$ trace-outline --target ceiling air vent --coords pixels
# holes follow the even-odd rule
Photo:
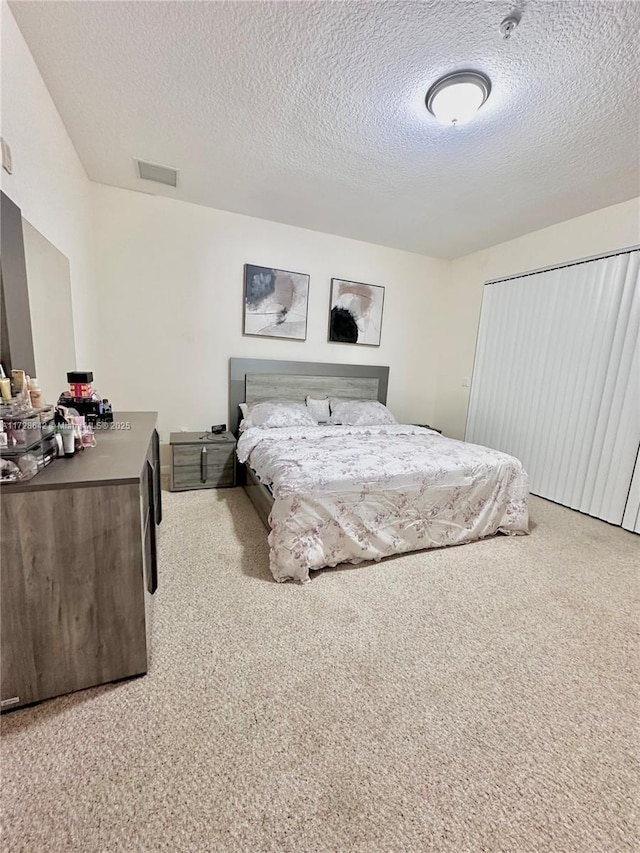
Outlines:
[[[178,174],[178,170],[171,167],[164,166],[136,159],[137,170],[140,178],[143,179],[156,182],[175,187],[177,186]]]

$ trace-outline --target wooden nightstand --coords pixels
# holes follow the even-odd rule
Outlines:
[[[183,432],[170,434],[171,458],[171,490],[176,491],[209,488],[231,487],[235,485],[235,458],[236,438],[229,432],[214,435],[210,433]]]

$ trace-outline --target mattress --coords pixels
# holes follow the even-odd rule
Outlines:
[[[425,428],[407,425],[372,426],[328,426],[267,429],[251,428],[241,435],[237,449],[239,460],[250,465],[262,483],[270,486],[275,500],[270,516],[270,568],[275,580],[309,581],[309,571],[343,562],[358,563],[410,551],[465,543],[498,533],[519,534],[528,533],[528,478],[520,462],[512,456],[484,447],[450,439]]]

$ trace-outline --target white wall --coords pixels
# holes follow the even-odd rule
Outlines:
[[[0,170],[2,189],[21,209],[24,217],[69,260],[74,317],[76,352],[79,366],[91,370],[95,351],[95,293],[91,242],[90,183],[28,48],[5,0],[0,4],[1,40],[1,88],[0,125],[2,135],[11,147],[13,159],[13,175]],[[42,388],[52,402],[66,383],[66,376],[61,375],[58,388]]]
[[[469,397],[469,388],[461,386],[465,377],[471,377],[484,282],[489,280],[640,244],[640,198],[590,213],[452,261],[449,272],[449,282],[443,297],[443,309],[440,321],[440,356],[434,420],[450,437],[463,438]]]
[[[389,405],[402,421],[426,422],[434,415],[436,383],[437,330],[442,288],[449,262],[156,196],[92,184],[100,324],[104,346],[96,372],[96,387],[120,409],[157,409],[163,441],[171,430],[201,430],[213,423],[227,421],[228,363],[231,356],[390,365]],[[311,274],[307,342],[297,342],[242,336],[243,266],[246,262]],[[326,342],[331,276],[386,286],[381,346],[377,348]]]
[[[163,441],[171,430],[204,428],[211,423],[227,420],[228,360],[230,356],[391,365],[389,404],[401,421],[433,423],[451,437],[464,437],[469,389],[462,386],[463,379],[471,376],[484,281],[640,243],[640,199],[610,207],[449,262],[150,195],[93,184],[92,191],[101,339],[104,343],[96,367],[97,386],[120,409],[158,408]],[[308,335],[305,343],[242,336],[242,278],[244,262],[308,272],[311,276]],[[332,275],[386,286],[381,348],[373,348],[327,343],[330,280]]]

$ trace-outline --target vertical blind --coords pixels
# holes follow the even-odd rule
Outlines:
[[[532,493],[638,532],[640,507],[640,463],[637,456],[640,443],[640,249],[487,284],[484,290],[465,439],[510,453],[521,460],[529,474]]]

